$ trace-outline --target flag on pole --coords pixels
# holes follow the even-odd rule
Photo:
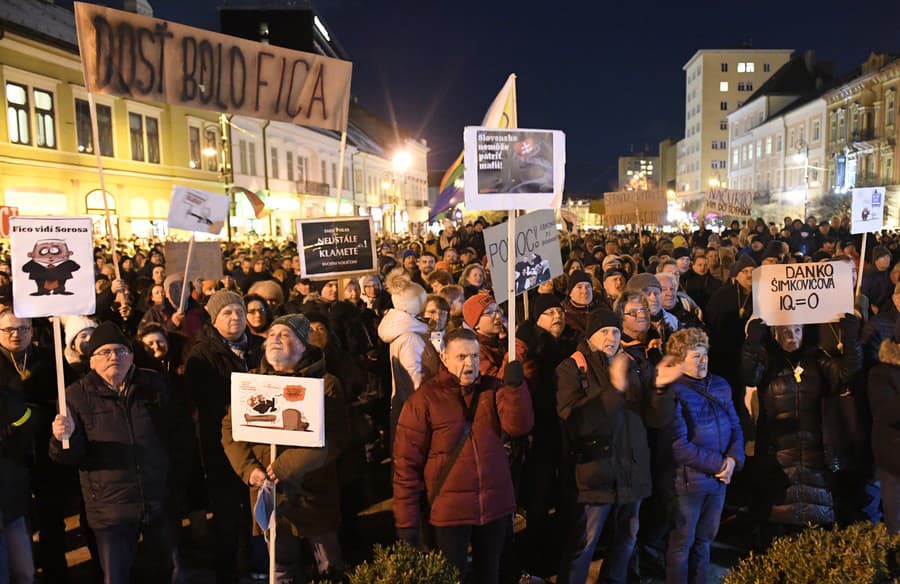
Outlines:
[[[492,103],[485,116],[481,126],[496,128],[517,128],[516,74],[510,74],[505,84]],[[459,204],[464,200],[463,179],[464,171],[463,152],[458,157],[448,169],[443,177],[439,187],[439,194],[438,199],[429,217],[430,220],[441,213]]]
[[[233,194],[243,194],[250,203],[253,209],[255,217],[258,219],[266,216],[272,211],[266,205],[264,191],[253,192],[245,188],[237,186],[233,186],[229,191]]]

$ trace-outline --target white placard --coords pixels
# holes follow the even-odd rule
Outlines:
[[[288,377],[277,375],[264,375],[241,373],[231,373],[231,400],[232,432],[235,440],[256,443],[314,447],[325,447],[324,398],[324,380],[320,378]]]
[[[95,312],[95,291],[92,223],[90,217],[40,217],[17,216],[9,218],[14,313],[21,318],[68,315],[89,315]]]
[[[778,264],[761,266],[753,271],[752,292],[754,314],[770,326],[835,322],[848,313],[853,313],[854,307],[852,267],[846,261],[794,264]]]
[[[858,234],[881,231],[883,228],[885,215],[884,211],[885,197],[885,187],[880,187],[852,189],[851,228],[851,234]]]
[[[551,210],[540,210],[516,218],[516,295],[536,287],[542,283],[563,273],[558,233],[556,226],[555,213]],[[485,247],[491,273],[491,281],[495,299],[499,303],[508,300],[507,269],[508,254],[507,235],[508,226],[504,223],[484,230]]]
[[[168,227],[190,231],[197,231],[217,234],[222,231],[227,218],[229,207],[229,199],[227,195],[198,190],[176,185],[173,189],[168,218]]]
[[[465,207],[470,210],[549,209],[559,209],[563,192],[565,165],[565,134],[555,130],[503,129],[480,127],[466,127],[464,131],[464,159]]]

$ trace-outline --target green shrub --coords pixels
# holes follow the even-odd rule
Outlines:
[[[796,536],[777,538],[764,555],[751,554],[725,575],[723,584],[812,584],[849,583],[860,584],[900,582],[900,536],[891,536],[883,524],[859,523],[844,527],[836,527],[832,530],[811,528]]]
[[[350,584],[456,584],[461,580],[457,571],[439,551],[423,551],[399,540],[386,548],[376,543],[373,561],[360,564],[349,574]]]

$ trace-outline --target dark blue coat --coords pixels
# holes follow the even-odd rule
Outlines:
[[[709,373],[704,380],[683,376],[671,386],[675,397],[675,409],[669,431],[672,458],[674,465],[674,486],[677,494],[715,494],[725,490],[725,485],[714,476],[722,469],[726,455],[732,457],[736,463],[736,470],[740,470],[744,462],[744,442],[741,427],[733,404],[731,388],[723,378]],[[715,398],[718,404],[713,403],[696,390],[704,389]]]

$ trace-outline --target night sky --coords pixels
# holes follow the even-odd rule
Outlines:
[[[477,125],[510,72],[518,75],[519,127],[559,129],[567,134],[567,193],[601,193],[615,185],[617,156],[649,147],[654,154],[661,139],[683,137],[684,99],[683,65],[700,48],[733,48],[751,40],[754,48],[814,49],[817,59],[835,61],[838,75],[858,67],[871,51],[900,53],[900,3],[896,0],[868,0],[861,2],[826,0],[797,2],[789,0],[666,2],[599,1],[561,2],[466,0],[318,0],[315,5],[332,34],[350,55],[354,64],[353,93],[365,107],[428,141],[430,149],[429,170],[444,170],[461,151],[463,125]],[[151,0],[157,17],[218,31],[218,0]]]

